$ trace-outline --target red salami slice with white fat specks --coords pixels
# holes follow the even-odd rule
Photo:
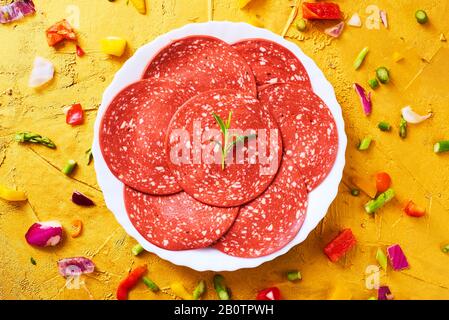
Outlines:
[[[267,112],[260,107],[259,101],[250,95],[228,90],[220,90],[206,92],[196,96],[184,104],[173,117],[167,132],[167,148],[166,152],[170,169],[185,192],[200,201],[210,205],[224,207],[237,206],[252,200],[264,191],[275,177],[282,155],[282,139],[274,118]],[[218,115],[224,122],[228,121],[230,112],[232,112],[230,129],[241,131],[233,133],[242,136],[255,135],[232,147],[227,154],[227,161],[224,169],[221,163],[222,155],[220,151],[221,146],[225,145],[222,132],[213,115]],[[178,133],[185,133],[185,136]]]
[[[302,89],[302,86],[295,84],[278,84],[264,87],[259,94],[261,104],[271,112],[276,119],[280,128],[282,135],[284,147],[284,157],[291,157],[294,161],[301,169],[304,175],[305,182],[309,191],[317,187],[326,177],[332,168],[335,161],[338,149],[338,134],[335,121],[329,109],[321,99],[311,91]]]
[[[156,196],[142,193],[126,186],[124,193],[126,210],[133,225],[144,238],[156,246],[169,250],[182,250],[202,248],[209,246],[215,242],[227,231],[234,221],[239,211],[239,207],[231,208],[220,208],[209,206],[197,201],[184,192],[165,196]]]
[[[177,183],[167,166],[164,146],[166,131],[171,118],[179,106],[196,92],[185,88],[173,80],[161,80],[153,79],[139,81],[127,87],[116,96],[109,106],[103,117],[100,129],[100,144],[103,156],[108,166],[114,175],[125,184],[143,192],[154,194],[170,194],[181,191],[181,187]]]
[[[249,39],[233,44],[233,46],[239,53],[249,64],[255,76],[257,86],[269,84],[291,82],[300,84],[305,88],[311,88],[309,77],[303,65],[297,57],[290,51],[286,48],[272,41],[260,39]]]
[[[177,79],[198,92],[202,92],[214,89],[232,89],[250,93],[255,96],[257,91],[254,77],[250,68],[244,59],[230,45],[219,39],[207,36],[192,36],[181,39],[175,41],[160,51],[150,62],[144,74],[143,78],[170,78]]]
[[[279,250],[293,240],[299,231],[304,221],[306,215],[308,194],[304,183],[302,179],[302,174],[299,168],[290,160],[283,161],[275,179],[268,189],[256,199],[242,207],[237,218],[232,226],[222,239],[221,239],[213,246],[223,252],[229,255],[247,258],[255,258],[271,254]]]

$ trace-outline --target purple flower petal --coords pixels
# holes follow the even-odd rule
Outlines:
[[[409,264],[406,257],[403,252],[401,248],[398,244],[396,244],[387,248],[387,254],[391,264],[394,270],[401,270],[409,268]]]

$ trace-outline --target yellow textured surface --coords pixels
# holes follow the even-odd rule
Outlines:
[[[388,12],[390,28],[377,30],[347,27],[340,39],[332,40],[321,31],[333,23],[325,22],[309,23],[308,31],[302,34],[292,28],[286,35],[313,58],[334,86],[343,110],[349,140],[344,182],[326,217],[306,241],[283,256],[258,268],[223,273],[235,299],[253,299],[258,290],[274,285],[279,286],[285,299],[327,298],[337,282],[350,290],[354,299],[365,299],[376,294],[365,287],[365,267],[375,263],[376,248],[399,242],[412,265],[408,271],[381,273],[381,283],[389,285],[396,298],[403,299],[437,298],[449,300],[449,256],[442,253],[439,246],[449,242],[449,155],[435,155],[431,148],[436,141],[449,139],[449,50],[447,42],[440,41],[440,33],[449,36],[449,2],[438,0],[376,0],[362,1],[340,0],[340,6],[348,17],[357,11],[365,22],[367,5],[375,4]],[[135,241],[128,237],[105,206],[96,182],[93,166],[85,166],[84,153],[91,143],[94,119],[104,90],[124,61],[139,47],[161,34],[188,23],[207,21],[207,0],[152,0],[147,2],[148,15],[141,15],[126,1],[57,0],[53,1],[35,0],[38,13],[19,22],[0,27],[0,183],[27,192],[30,202],[14,204],[0,200],[0,255],[2,260],[0,299],[113,299],[118,282],[135,264],[148,263],[150,277],[162,288],[179,281],[190,291],[200,279],[205,279],[209,289],[206,298],[216,298],[211,281],[214,273],[202,273],[170,264],[149,253],[135,257],[130,253]],[[258,21],[273,32],[280,33],[290,13],[289,1],[283,0],[254,0],[243,10],[238,9],[238,0],[215,0],[214,20]],[[368,196],[351,197],[347,184],[354,177],[368,177],[381,170],[391,174],[398,197],[373,218],[362,210]],[[48,249],[35,249],[25,242],[24,235],[29,226],[37,220],[60,220],[68,232],[73,219],[82,219],[85,230],[77,240],[66,236],[62,245]],[[87,55],[80,59],[75,56],[73,43],[54,50],[46,45],[44,29],[74,11],[70,4],[80,9],[79,40]],[[79,290],[64,289],[65,281],[57,273],[56,260],[77,255],[92,257],[98,270],[84,279],[86,286]],[[370,117],[365,117],[352,87],[354,81],[364,84],[381,64],[390,67],[392,82],[379,88],[373,95],[374,110]],[[321,250],[344,227],[351,227],[358,240],[357,247],[338,263],[330,263]],[[33,90],[26,86],[35,55],[50,59],[56,67],[56,78],[42,90]],[[410,125],[407,140],[399,140],[397,127],[401,108],[409,104],[421,114],[432,108],[435,117],[419,125]],[[128,39],[129,48],[123,58],[109,58],[99,51],[99,40],[110,34]],[[34,131],[52,138],[59,147],[56,151],[41,146],[19,145],[12,141],[15,131]],[[88,110],[86,124],[73,128],[66,125],[62,108],[78,101]],[[425,207],[428,213],[424,218],[416,219],[404,215],[401,208],[408,198]],[[75,188],[95,199],[97,206],[85,209],[76,206],[68,199]],[[140,285],[131,293],[130,298],[155,299],[171,299],[170,290],[155,294]],[[353,59],[363,46],[370,46],[370,53],[359,72],[352,69]],[[66,177],[58,170],[71,158],[81,163],[73,178]],[[355,147],[360,137],[371,135],[375,142],[368,152],[358,152]],[[295,284],[285,281],[285,272],[291,269],[300,269],[304,279]],[[431,22],[423,27],[415,22],[414,12],[421,8],[427,11]],[[394,125],[391,133],[379,132],[376,124],[383,119]],[[398,63],[392,62],[395,51],[404,55],[404,60]],[[30,256],[37,261],[36,267],[30,263]]]

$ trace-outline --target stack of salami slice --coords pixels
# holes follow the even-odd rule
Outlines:
[[[182,250],[213,247],[229,255],[248,258],[264,256],[276,252],[290,242],[299,232],[307,212],[308,194],[324,180],[333,166],[337,154],[338,138],[336,124],[328,107],[312,90],[308,74],[302,64],[294,54],[279,44],[267,40],[253,39],[230,44],[209,36],[191,36],[173,42],[152,58],[141,80],[126,87],[112,101],[103,117],[100,129],[100,145],[103,156],[110,170],[124,185],[124,196],[127,213],[133,225],[143,237],[156,246],[169,250]],[[233,147],[242,149],[243,160],[223,163],[205,160],[207,143],[217,142],[208,153],[217,156],[217,148],[223,148],[225,135],[216,117],[224,120],[229,128],[258,133],[262,128],[272,135],[266,144],[265,161],[258,159],[265,152],[251,152],[249,137],[241,143],[235,143]],[[187,153],[182,153],[183,161],[173,162],[173,156],[179,143],[172,135],[183,131]],[[215,133],[206,139],[197,133],[211,131]],[[191,145],[196,138],[200,148]]]

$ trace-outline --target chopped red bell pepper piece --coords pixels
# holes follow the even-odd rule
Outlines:
[[[76,53],[78,57],[83,57],[85,55],[85,51],[78,45],[76,45]]]
[[[83,123],[84,121],[84,112],[82,108],[81,104],[74,104],[67,110],[66,117],[66,123],[72,125],[79,125]]]
[[[131,271],[127,277],[123,280],[120,283],[117,290],[117,299],[120,300],[128,300],[128,294],[131,289],[138,283],[147,271],[147,267],[146,265],[142,265],[142,266],[137,267]]]
[[[49,46],[54,46],[64,40],[76,40],[77,38],[76,34],[73,29],[68,22],[65,19],[59,22],[58,22],[46,30],[46,34],[47,40]]]
[[[391,178],[387,173],[383,172],[380,172],[376,174],[376,185],[377,191],[378,193],[382,193],[389,189],[391,185]]]
[[[324,252],[333,263],[337,261],[356,244],[356,240],[350,228],[341,231],[339,235],[332,240],[324,249]]]
[[[276,287],[272,287],[260,291],[257,295],[256,299],[259,300],[279,300],[281,299],[281,295],[280,290]]]
[[[417,205],[412,201],[409,201],[404,209],[405,213],[410,216],[413,217],[421,217],[425,215],[425,209]]]
[[[303,13],[303,18],[310,20],[342,20],[342,14],[338,4],[334,3],[327,2],[313,3],[304,2],[302,5]]]

